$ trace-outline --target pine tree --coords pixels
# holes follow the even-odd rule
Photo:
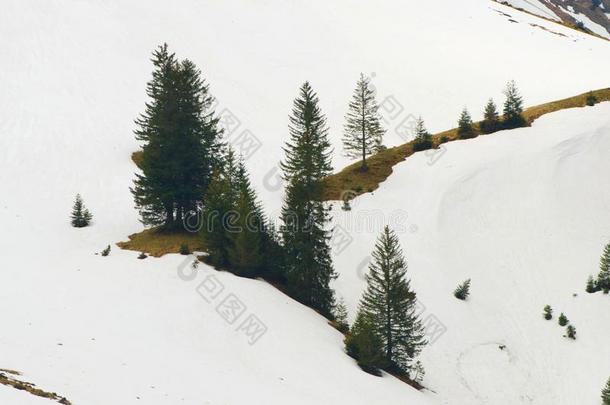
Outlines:
[[[425,126],[424,120],[420,117],[416,120],[415,133],[415,138],[413,148],[414,151],[421,151],[432,148],[433,144],[431,134],[427,130]]]
[[[562,312],[559,317],[558,320],[559,325],[562,326],[566,326],[569,322],[568,318],[567,318],[563,312]]]
[[[571,324],[567,326],[566,333],[568,338],[575,340],[576,338],[576,328],[572,325]]]
[[[85,227],[89,225],[92,219],[92,215],[86,207],[85,209],[84,203],[79,193],[76,196],[71,215],[71,223],[73,227]]]
[[[235,219],[234,208],[237,204],[238,198],[237,190],[238,178],[238,167],[233,150],[229,148],[224,155],[224,159],[215,172],[209,187],[206,198],[202,208],[202,215],[205,226],[201,230],[202,238],[208,252],[211,264],[223,268],[229,267],[229,253],[232,243],[232,238],[228,231]]]
[[[219,147],[219,131],[216,127],[218,121],[210,110],[213,100],[209,93],[208,86],[201,77],[201,73],[190,60],[178,61],[165,44],[154,51],[152,61],[155,68],[152,79],[148,82],[146,91],[150,100],[146,105],[145,111],[136,121],[138,128],[135,132],[136,138],[143,143],[141,166],[142,173],[136,175],[132,192],[143,223],[147,225],[163,225],[167,228],[176,228],[182,226],[182,219],[186,212],[194,209],[199,205],[209,186]]]
[[[523,109],[523,100],[519,93],[514,81],[509,81],[504,92],[506,99],[504,104],[503,119],[503,124],[504,128],[509,129],[521,127],[526,125],[525,119],[522,115]]]
[[[458,134],[460,138],[465,139],[475,137],[475,131],[473,127],[472,119],[467,109],[465,107],[461,114],[458,124]]]
[[[610,291],[610,242],[605,247],[600,260],[600,270],[597,281],[597,286],[598,290],[602,290],[607,295]]]
[[[370,88],[370,79],[361,74],[356,86],[351,102],[349,104],[349,110],[346,116],[346,123],[344,128],[343,143],[345,152],[348,157],[355,158],[362,157],[361,170],[364,171],[368,170],[366,159],[369,156],[379,151],[382,147],[382,139],[385,132],[380,122],[380,117],[374,91]]]
[[[466,300],[471,292],[469,290],[470,288],[471,279],[467,279],[455,289],[454,294],[455,297],[461,300]]]
[[[552,318],[552,313],[553,313],[552,309],[550,305],[546,305],[544,308],[543,317],[547,320],[551,320]]]
[[[228,256],[229,262],[234,272],[239,275],[252,277],[258,275],[263,261],[263,234],[266,229],[265,219],[260,206],[258,202],[254,191],[251,186],[245,166],[243,161],[240,161],[237,168],[236,178],[237,182],[236,187],[237,201],[233,211],[236,213],[236,220],[229,232],[231,240],[231,244],[228,248]]]
[[[598,291],[599,291],[599,289],[596,282],[592,276],[589,276],[587,280],[586,288],[586,292],[589,293],[594,293]]]
[[[417,360],[414,366],[413,375],[412,380],[413,378],[413,381],[419,384],[422,382],[425,375],[425,370],[422,363],[418,360]]]
[[[376,332],[382,339],[385,359],[390,368],[399,371],[409,373],[412,367],[411,362],[426,343],[424,336],[424,330],[416,312],[416,295],[410,286],[410,281],[406,278],[407,266],[397,236],[387,225],[376,243],[372,256],[373,260],[369,266],[369,272],[366,277],[367,287],[361,301],[361,308],[365,315],[371,319]]]
[[[601,397],[603,405],[610,405],[610,378],[609,378],[603,390],[602,389]]]
[[[364,370],[375,375],[380,375],[379,370],[388,366],[384,356],[382,339],[375,330],[374,321],[364,311],[359,310],[355,321],[344,341],[347,354],[357,360],[358,365]]]
[[[484,118],[480,125],[482,133],[489,134],[495,132],[500,129],[500,120],[498,112],[495,104],[493,99],[489,99],[484,111]]]
[[[330,145],[326,120],[318,105],[318,98],[308,82],[301,87],[299,97],[295,100],[289,125],[290,139],[284,148],[286,155],[285,159],[281,164],[287,183],[286,194],[281,216],[283,224],[281,231],[284,245],[286,261],[285,268],[288,292],[297,300],[319,311],[325,316],[331,317],[334,300],[334,293],[328,284],[336,276],[333,267],[329,242],[330,238],[327,226],[329,219],[329,209],[322,200],[323,186],[321,180],[332,172]]]

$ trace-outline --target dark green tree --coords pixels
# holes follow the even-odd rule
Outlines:
[[[610,405],[610,378],[609,378],[603,390],[602,389],[601,397],[603,405]]]
[[[360,309],[355,321],[344,341],[347,354],[355,359],[360,367],[365,371],[375,375],[380,375],[379,370],[388,366],[383,349],[383,342],[376,330],[373,319]]]
[[[424,338],[424,329],[416,312],[416,295],[410,286],[410,282],[407,278],[407,265],[400,247],[398,238],[387,225],[376,243],[372,256],[372,261],[369,267],[369,272],[366,277],[367,287],[361,301],[361,311],[372,320],[375,332],[381,337],[385,359],[390,369],[402,372],[409,373],[412,367],[412,361],[427,342]]]
[[[567,337],[573,340],[576,340],[576,328],[571,324],[569,325],[568,325],[566,329],[566,333]]]
[[[331,159],[331,151],[326,120],[320,109],[318,98],[308,82],[301,86],[299,97],[294,102],[289,128],[290,138],[284,149],[286,156],[281,164],[287,184],[285,199],[281,214],[283,224],[281,231],[287,261],[285,267],[288,293],[299,301],[317,310],[327,317],[332,317],[332,310],[334,302],[334,293],[328,283],[336,277],[331,259],[330,236],[327,227],[329,220],[329,209],[322,200],[323,185],[321,180],[332,172]]]
[[[594,106],[598,101],[597,97],[596,97],[592,91],[590,91],[587,96],[586,99],[586,105],[589,106]]]
[[[600,271],[598,275],[597,284],[598,290],[602,290],[607,295],[610,291],[610,242],[604,248],[604,250],[600,259]]]
[[[236,219],[235,209],[238,199],[238,164],[232,149],[228,149],[224,155],[224,158],[215,172],[209,187],[202,209],[202,221],[204,225],[201,231],[204,244],[208,252],[211,264],[226,269],[230,264],[229,255],[233,239],[228,231],[233,225]]]
[[[454,290],[454,296],[459,299],[462,300],[466,300],[468,297],[470,293],[470,289],[471,279],[467,279]]]
[[[433,146],[432,136],[427,130],[425,126],[424,120],[420,117],[416,121],[416,125],[414,130],[415,134],[415,138],[413,146],[413,151],[421,151],[429,149]]]
[[[484,118],[480,125],[481,129],[483,133],[487,134],[495,132],[500,129],[500,124],[501,126],[499,115],[495,104],[493,99],[489,99],[489,100],[485,107],[484,114]]]
[[[586,287],[586,292],[589,293],[594,293],[598,291],[599,291],[599,289],[596,282],[592,276],[589,276],[587,280]]]
[[[472,119],[467,109],[464,108],[460,116],[458,123],[458,136],[463,139],[474,138],[476,135],[473,125]]]
[[[547,320],[551,320],[553,311],[550,305],[546,305],[544,308],[543,317]]]
[[[86,207],[85,209],[84,203],[80,194],[76,195],[71,215],[71,223],[73,227],[85,227],[89,225],[92,219],[92,215]]]
[[[506,99],[504,104],[503,117],[503,127],[507,129],[522,127],[526,125],[526,121],[522,114],[523,110],[523,100],[519,93],[519,92],[514,81],[509,81],[504,92]]]
[[[333,311],[333,317],[338,329],[342,332],[345,333],[349,331],[348,315],[347,308],[343,299],[344,298],[340,298],[335,304]]]
[[[345,152],[348,157],[355,158],[362,158],[361,170],[365,172],[368,168],[366,160],[367,156],[371,155],[379,151],[385,131],[380,122],[381,118],[378,112],[378,105],[375,99],[375,94],[370,85],[370,79],[361,74],[356,86],[346,117],[346,123],[344,128],[343,143]]]
[[[562,312],[559,317],[558,320],[559,325],[562,326],[566,326],[569,322],[568,318],[567,318],[563,312]]]
[[[146,91],[150,101],[146,103],[145,111],[136,120],[137,128],[135,132],[136,138],[143,143],[142,157],[140,166],[142,173],[136,175],[132,192],[143,223],[147,225],[162,225],[170,230],[182,226],[182,220],[185,213],[199,206],[208,188],[220,145],[216,119],[211,108],[213,100],[199,70],[190,60],[178,61],[165,44],[154,51],[152,61],[154,66],[153,77],[148,83]]]
[[[237,200],[234,207],[235,221],[228,230],[231,242],[228,248],[228,258],[232,269],[237,275],[252,277],[260,274],[263,261],[263,235],[266,231],[265,218],[252,187],[243,161],[240,161],[237,168],[236,187]]]

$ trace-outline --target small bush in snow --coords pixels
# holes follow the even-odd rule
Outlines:
[[[145,253],[146,252],[141,252],[137,258],[140,259],[144,259],[148,257]]]
[[[597,97],[592,93],[594,92],[589,92],[588,96],[587,94],[586,102],[587,106],[594,106],[598,101]]]
[[[547,320],[551,320],[553,311],[550,305],[546,305],[544,308],[543,317]]]
[[[564,313],[561,313],[558,319],[558,322],[560,326],[566,326],[569,322],[568,318],[566,317]]]
[[[596,282],[592,276],[589,276],[588,280],[587,278],[586,291],[588,293],[594,293],[598,291],[599,291],[599,289]]]
[[[571,324],[567,326],[566,333],[568,338],[575,340],[576,338],[576,328],[572,325]]]
[[[413,367],[411,379],[415,382],[419,384],[422,382],[425,375],[425,370],[422,364],[419,360],[417,360]]]
[[[109,255],[111,250],[111,246],[109,245],[101,252],[101,256],[104,256],[105,257]]]
[[[455,297],[461,300],[466,300],[470,294],[469,290],[471,281],[471,279],[467,279],[455,289],[454,294]]]

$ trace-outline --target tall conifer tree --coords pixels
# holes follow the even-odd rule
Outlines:
[[[485,107],[484,114],[484,118],[481,124],[481,129],[483,133],[487,134],[492,133],[498,130],[500,126],[500,121],[496,106],[493,99],[489,99],[489,100]]]
[[[290,138],[284,149],[286,154],[285,160],[281,164],[287,183],[285,200],[281,215],[283,225],[281,230],[287,261],[285,268],[288,291],[297,300],[316,309],[326,316],[331,318],[334,299],[334,294],[328,283],[336,276],[333,268],[329,243],[330,236],[326,228],[329,221],[329,210],[322,200],[323,187],[321,180],[332,172],[331,153],[326,120],[318,105],[318,98],[308,82],[301,87],[299,96],[294,102],[289,128]]]
[[[382,139],[385,132],[380,122],[380,117],[374,91],[370,85],[370,79],[361,74],[353,94],[352,100],[349,104],[349,110],[346,116],[346,123],[344,128],[343,143],[346,156],[354,158],[361,157],[362,160],[361,167],[362,172],[368,169],[366,158],[375,153],[382,147]]]
[[[426,343],[424,336],[424,329],[416,312],[416,295],[410,286],[410,282],[407,278],[407,264],[405,260],[396,235],[387,225],[376,244],[372,255],[373,259],[369,267],[369,272],[366,277],[367,287],[361,302],[361,310],[372,320],[376,333],[382,338],[384,355],[387,363],[392,368],[408,373],[411,368],[413,359]]]
[[[503,117],[503,124],[505,128],[510,129],[525,126],[526,124],[525,118],[522,116],[523,108],[523,100],[518,90],[514,81],[509,81],[504,92],[506,99],[504,104]]]
[[[135,121],[138,127],[135,133],[137,139],[143,142],[143,149],[141,165],[142,174],[137,174],[132,192],[143,223],[147,225],[163,225],[167,228],[174,228],[182,226],[182,219],[185,213],[199,206],[209,184],[219,146],[219,132],[217,128],[217,119],[210,110],[213,100],[199,70],[188,60],[178,61],[165,44],[154,51],[152,61],[155,69],[146,91],[150,99],[146,104],[145,112]]]
[[[460,116],[458,124],[458,135],[463,139],[471,138],[476,135],[474,130],[473,125],[472,119],[467,109],[464,108]]]

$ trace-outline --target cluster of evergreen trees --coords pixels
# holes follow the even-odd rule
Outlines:
[[[594,293],[599,291],[603,291],[605,295],[606,294],[610,293],[610,242],[604,248],[600,260],[600,270],[596,279],[591,276],[587,279],[586,291],[590,293]]]
[[[349,330],[347,350],[360,364],[373,370],[380,368],[407,373],[414,368],[417,379],[424,375],[421,364],[411,362],[425,343],[422,326],[415,312],[416,299],[405,276],[407,267],[395,235],[386,227],[375,248],[367,288],[355,324],[349,329],[345,304],[337,303],[329,282],[336,277],[331,256],[329,221],[329,205],[323,201],[323,178],[332,173],[330,145],[326,118],[320,108],[318,96],[307,81],[301,86],[289,119],[289,138],[284,147],[285,157],[280,164],[286,185],[279,230],[268,220],[251,184],[244,162],[223,140],[212,106],[212,98],[199,70],[189,60],[179,61],[164,44],[153,53],[154,76],[147,86],[148,101],[145,111],[137,120],[136,138],[143,142],[142,173],[137,175],[132,192],[143,223],[174,231],[181,229],[188,212],[197,209],[202,220],[201,236],[212,264],[246,277],[263,277],[277,282],[292,297],[336,322],[345,331]],[[347,152],[362,159],[362,170],[367,170],[366,157],[382,148],[383,131],[369,80],[361,75],[347,117],[344,140]],[[421,132],[428,135],[421,121]]]
[[[407,267],[397,236],[386,226],[376,244],[372,255],[373,259],[369,267],[369,272],[366,277],[367,287],[360,303],[356,319],[345,339],[346,350],[349,355],[355,358],[363,369],[376,374],[381,369],[408,375],[413,379],[423,375],[423,369],[420,362],[416,365],[413,361],[426,343],[423,327],[416,311],[416,294],[411,288],[406,275]]]
[[[573,340],[577,339],[576,338],[576,330],[575,325],[571,324],[569,320],[562,311],[558,319],[558,324],[564,328],[567,324],[566,331],[566,335],[563,335]],[[545,305],[543,312],[543,318],[550,321],[553,317],[553,308],[549,305]]]

